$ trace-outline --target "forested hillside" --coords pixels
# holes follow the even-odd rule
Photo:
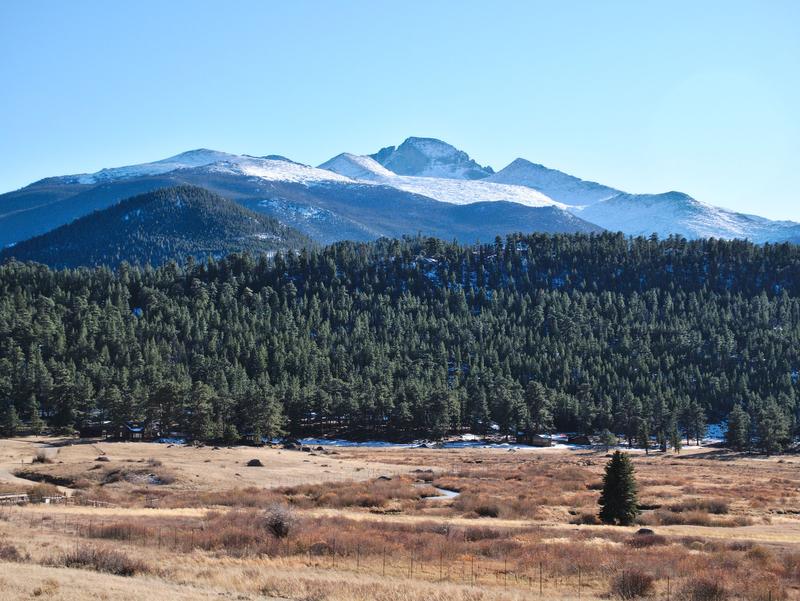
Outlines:
[[[133,418],[158,421],[202,439],[279,431],[320,434],[364,433],[390,437],[439,436],[458,431],[488,432],[495,423],[500,433],[613,430],[634,439],[697,437],[707,421],[723,419],[736,404],[748,413],[757,444],[784,446],[797,428],[800,356],[800,248],[789,244],[758,246],[743,242],[628,239],[621,235],[540,235],[511,237],[491,245],[467,247],[434,239],[382,240],[375,243],[342,243],[322,249],[268,258],[233,255],[221,260],[148,269],[126,267],[54,271],[40,265],[9,262],[0,268],[0,387],[5,424],[30,419],[40,409],[51,426],[68,429],[102,417],[117,423]]]
[[[0,252],[0,260],[7,257],[36,261],[55,267],[71,267],[105,265],[116,266],[123,262],[142,265],[159,265],[170,259],[183,259],[189,255],[202,259],[209,256],[222,257],[233,252],[258,253],[300,248],[313,243],[308,237],[272,218],[252,211],[217,194],[196,186],[174,186],[139,195],[81,218],[45,234],[32,238]]]

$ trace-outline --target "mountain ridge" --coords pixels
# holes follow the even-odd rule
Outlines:
[[[261,157],[200,148],[148,163],[102,169],[93,173],[44,178],[22,189],[0,195],[0,248],[39,235],[93,211],[107,207],[127,197],[169,186],[185,184],[202,186],[254,210],[283,220],[323,243],[349,238],[361,240],[426,231],[432,235],[463,240],[467,232],[474,233],[474,224],[453,221],[456,211],[438,204],[465,205],[488,202],[509,202],[519,206],[480,210],[487,218],[479,232],[482,237],[509,234],[508,214],[519,213],[519,227],[512,230],[571,231],[577,225],[581,231],[608,229],[629,235],[674,234],[690,237],[746,238],[758,242],[800,241],[800,223],[779,221],[721,209],[681,193],[633,194],[519,158],[496,173],[478,164],[468,154],[439,139],[411,137],[398,146],[388,146],[373,155],[339,154],[315,168],[272,153]],[[523,211],[523,207],[532,208],[554,207],[563,213]],[[415,214],[415,222],[406,215]]]
[[[312,240],[272,218],[252,211],[207,190],[193,186],[174,186],[131,197],[107,208],[96,211],[44,234],[24,241],[0,252],[0,259],[30,260],[56,267],[96,266],[100,265],[117,266],[122,262],[157,265],[171,259],[182,260],[191,255],[199,259],[209,256],[219,257],[235,252],[268,253],[314,245]]]

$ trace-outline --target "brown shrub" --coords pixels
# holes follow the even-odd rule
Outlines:
[[[268,509],[264,517],[264,524],[267,530],[276,538],[284,538],[288,536],[296,521],[296,519],[290,508],[284,505],[276,504]]]
[[[22,562],[24,558],[17,548],[13,545],[4,543],[0,543],[0,561],[15,562]]]
[[[652,595],[654,591],[654,579],[651,575],[636,569],[624,571],[614,577],[611,587],[611,594],[626,600],[644,597]]]
[[[691,499],[670,505],[668,509],[673,512],[679,513],[693,511],[701,511],[717,515],[728,514],[730,510],[728,502],[723,499]]]
[[[475,506],[473,510],[479,517],[483,517],[496,518],[500,515],[500,509],[498,505],[494,503],[489,503],[485,502]]]
[[[578,525],[598,525],[601,523],[599,518],[596,513],[592,513],[584,512],[573,518],[570,523]]]
[[[662,545],[666,545],[667,541],[665,537],[655,534],[645,534],[643,535],[637,535],[625,541],[626,544],[634,548],[643,548]]]
[[[144,540],[151,536],[151,532],[149,528],[141,524],[133,522],[116,522],[109,524],[105,524],[91,527],[86,534],[92,538],[96,538],[114,540],[124,540],[128,541],[135,540]]]
[[[124,553],[118,551],[93,547],[80,546],[63,554],[50,563],[55,566],[89,569],[121,576],[131,576],[142,573],[147,573],[151,571],[147,564],[137,559],[132,558]]]
[[[32,461],[34,463],[46,464],[50,464],[54,463],[54,456],[58,454],[58,449],[38,449],[35,456]]]
[[[678,599],[682,601],[726,601],[729,596],[729,592],[718,580],[703,576],[694,578],[685,584],[679,592]]]
[[[27,492],[29,498],[32,503],[41,503],[45,497],[52,497],[61,495],[60,491],[55,485],[42,483],[44,484],[38,484],[28,489]]]

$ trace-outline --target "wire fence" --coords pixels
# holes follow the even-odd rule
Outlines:
[[[99,542],[146,547],[168,553],[191,553],[195,551],[214,551],[229,552],[238,557],[257,557],[292,561],[294,565],[321,570],[332,570],[376,577],[456,584],[509,590],[532,597],[590,599],[608,595],[619,588],[626,575],[638,571],[624,566],[598,568],[602,561],[592,565],[572,563],[555,567],[511,555],[489,557],[477,554],[451,553],[443,548],[437,553],[398,552],[396,548],[385,546],[376,551],[375,545],[342,547],[335,537],[298,536],[283,538],[265,537],[266,544],[240,547],[239,541],[231,541],[232,549],[206,547],[209,528],[205,525],[197,525],[193,518],[173,518],[173,523],[148,526],[125,524],[119,517],[85,514],[27,512],[21,507],[0,507],[0,519],[19,523],[35,531],[59,533],[72,538],[76,544]],[[686,600],[685,589],[691,577],[673,573],[664,573],[654,580],[647,597],[661,601]],[[774,587],[766,586],[761,590],[740,595],[734,593],[726,598],[750,601],[778,601],[786,595],[777,581]]]

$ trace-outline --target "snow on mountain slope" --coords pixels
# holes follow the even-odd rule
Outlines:
[[[354,179],[373,181],[380,181],[395,177],[397,175],[386,168],[369,156],[363,156],[346,153],[342,153],[320,165],[319,168],[331,171],[340,175]]]
[[[351,182],[349,178],[328,171],[297,163],[279,155],[271,155],[267,157],[254,157],[246,155],[239,155],[205,149],[198,149],[154,162],[115,168],[106,168],[95,173],[61,177],[62,180],[82,184],[94,184],[125,179],[167,174],[177,170],[203,168],[214,171],[257,177],[265,180],[304,183],[331,181],[342,182]]]
[[[369,156],[386,168],[399,175],[461,179],[481,179],[494,173],[491,167],[482,167],[465,153],[442,141],[434,138],[409,137],[398,147],[391,146],[382,149],[378,152]]]
[[[458,180],[443,178],[403,176],[398,176],[387,181],[386,184],[399,189],[428,197],[439,201],[457,204],[469,204],[477,202],[498,201],[508,201],[532,207],[540,207],[551,206],[566,210],[566,205],[554,201],[538,191],[525,187],[491,183],[478,180]]]
[[[232,161],[216,162],[204,167],[211,172],[234,174],[255,177],[265,180],[307,184],[330,182],[345,183],[356,183],[353,179],[328,170],[317,168],[283,159],[272,159],[243,156],[236,156]]]
[[[76,183],[87,184],[93,184],[111,180],[163,174],[179,169],[199,167],[216,162],[234,160],[237,155],[206,149],[196,149],[154,162],[114,168],[106,168],[91,174],[82,174],[71,176],[67,176],[63,179],[74,179]]]
[[[581,179],[570,175],[518,157],[510,164],[498,172],[488,177],[485,181],[498,183],[518,185],[530,187],[541,192],[554,200],[570,205],[582,206],[609,199],[621,193],[620,191],[598,183]]]
[[[699,201],[683,193],[673,191],[661,194],[621,194],[584,208],[571,208],[574,213],[584,219],[608,229],[622,231],[626,234],[648,236],[655,232],[662,238],[676,233],[689,239],[711,237],[729,239],[737,238],[760,242],[787,240],[800,233],[800,223],[772,221],[765,218],[738,213]]]
[[[335,173],[365,182],[387,185],[397,189],[421,195],[438,201],[461,205],[479,202],[504,201],[513,202],[531,207],[553,206],[562,209],[567,209],[566,205],[554,201],[538,191],[525,187],[493,183],[482,180],[474,180],[398,175],[388,170],[370,157],[343,153],[320,165],[320,169],[327,169]]]

